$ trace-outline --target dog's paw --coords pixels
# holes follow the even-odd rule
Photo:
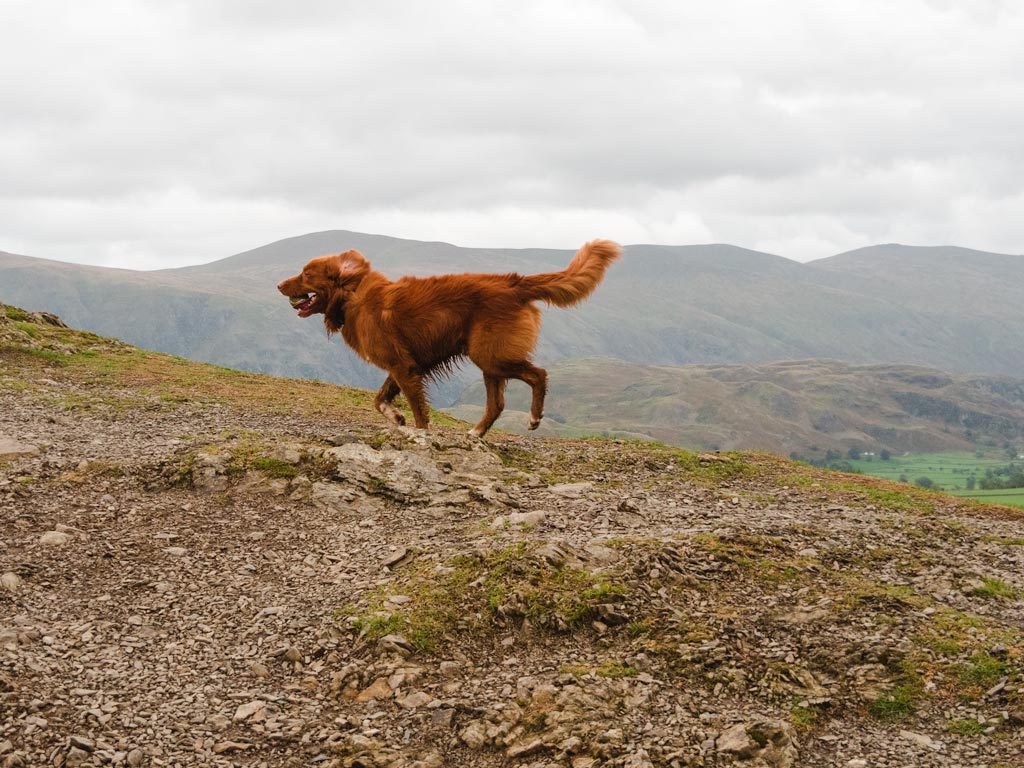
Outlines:
[[[532,431],[537,429],[541,422],[542,418],[530,418],[528,425],[528,430]]]
[[[467,431],[467,436],[478,439],[483,437],[484,433],[483,431],[475,427]]]
[[[404,426],[406,423],[405,417],[392,405],[388,403],[382,403],[377,406],[378,411],[390,421],[399,426]]]

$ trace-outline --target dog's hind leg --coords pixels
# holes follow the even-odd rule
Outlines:
[[[405,425],[405,418],[393,404],[394,398],[399,394],[400,389],[393,377],[389,374],[376,396],[375,401],[375,406],[378,411],[391,421],[400,426]]]
[[[486,409],[484,415],[479,423],[469,431],[470,436],[483,437],[500,415],[504,408],[504,394],[506,379],[485,373],[484,379],[487,397]]]
[[[532,387],[532,396],[530,420],[528,426],[529,431],[537,429],[543,417],[544,405],[547,387],[547,371],[525,362],[523,374],[520,378]]]
[[[494,319],[477,323],[470,333],[468,341],[468,356],[485,373],[485,384],[488,376],[504,380],[515,378],[523,381],[531,387],[533,394],[528,428],[532,430],[538,427],[542,418],[546,392],[547,374],[545,370],[532,365],[529,360],[539,332],[541,319],[540,311],[530,304],[512,309]],[[490,388],[488,409],[483,420],[474,430],[491,424],[487,420],[491,408]]]
[[[499,373],[506,378],[516,378],[528,384],[532,390],[532,397],[530,417],[528,424],[528,430],[535,430],[539,425],[543,417],[544,404],[547,386],[547,373],[545,369],[537,367],[526,360],[514,363],[505,364]]]
[[[408,402],[413,413],[416,427],[423,429],[429,427],[429,410],[423,384],[423,376],[415,371],[399,374],[392,371],[389,378],[393,379]]]

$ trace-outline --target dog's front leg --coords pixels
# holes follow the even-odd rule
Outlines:
[[[375,401],[375,406],[378,411],[391,421],[400,426],[405,426],[405,418],[393,404],[393,400],[400,393],[400,388],[393,377],[389,374],[376,396]]]
[[[389,378],[393,379],[398,386],[408,402],[413,413],[416,428],[426,429],[429,425],[429,409],[425,394],[422,375],[414,371],[410,371],[400,374],[392,371]]]
[[[504,393],[506,381],[502,377],[485,374],[484,379],[487,397],[485,412],[480,422],[467,433],[474,437],[481,437],[488,431],[504,409]]]

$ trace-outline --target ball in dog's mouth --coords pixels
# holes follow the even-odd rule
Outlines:
[[[305,317],[309,315],[309,311],[316,301],[317,295],[315,293],[289,297],[289,301],[293,308],[296,309],[300,317]]]

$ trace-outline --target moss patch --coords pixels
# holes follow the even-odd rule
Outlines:
[[[495,629],[513,627],[555,632],[570,632],[581,628],[596,615],[597,606],[621,600],[627,589],[606,571],[598,578],[581,569],[551,564],[523,542],[505,548],[479,554],[461,555],[444,562],[409,568],[397,582],[374,590],[357,606],[350,606],[340,612],[366,641],[375,641],[387,634],[402,633],[419,652],[434,653],[450,638],[479,637]],[[404,598],[396,602],[394,595]]]

